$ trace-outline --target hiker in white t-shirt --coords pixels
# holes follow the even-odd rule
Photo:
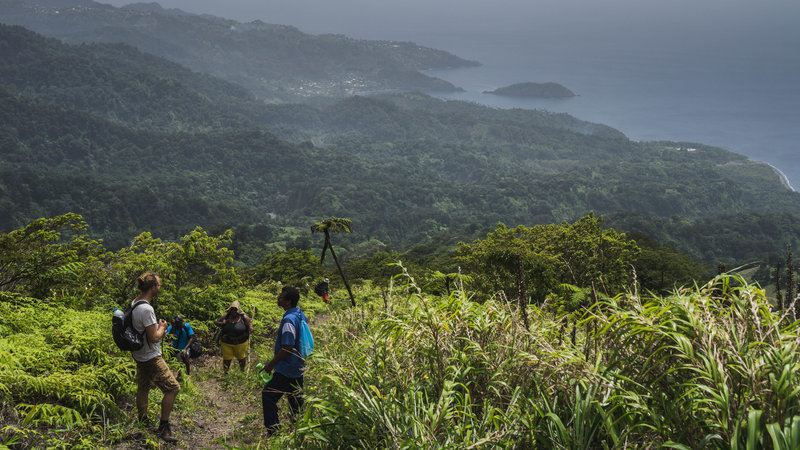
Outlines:
[[[142,348],[131,352],[137,367],[136,380],[137,384],[136,403],[139,421],[146,423],[149,392],[154,387],[158,387],[163,393],[160,422],[157,433],[164,441],[176,443],[177,439],[173,437],[169,420],[180,386],[162,356],[160,341],[167,333],[168,323],[163,319],[157,319],[151,303],[158,293],[161,286],[160,276],[152,272],[146,272],[137,279],[137,283],[140,293],[138,297],[132,301],[131,305],[142,303],[132,311],[131,323],[136,331],[145,335],[146,339]]]

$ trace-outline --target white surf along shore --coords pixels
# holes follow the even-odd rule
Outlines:
[[[777,173],[780,179],[782,184],[795,193],[796,191],[791,184],[788,178],[781,170],[774,166],[768,163],[765,163]]]

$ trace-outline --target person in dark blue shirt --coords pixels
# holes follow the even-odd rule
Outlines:
[[[300,298],[299,291],[294,287],[285,285],[277,298],[277,303],[285,312],[278,328],[274,349],[274,357],[261,370],[268,372],[275,372],[262,391],[262,405],[264,417],[264,424],[269,435],[277,431],[279,423],[277,403],[284,394],[288,394],[292,421],[294,421],[303,402],[302,393],[305,361],[300,355],[298,349],[301,321],[306,320],[304,313],[297,305]]]
[[[194,341],[195,337],[193,330],[190,324],[184,321],[183,317],[179,314],[174,316],[173,323],[167,329],[166,333],[174,338],[172,344],[177,354],[177,358],[179,362],[183,362],[186,368],[186,374],[190,376],[191,362],[191,358],[200,355],[192,355],[191,345]]]

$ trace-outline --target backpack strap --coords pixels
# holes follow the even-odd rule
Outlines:
[[[301,339],[301,332],[302,324],[305,320],[304,315],[299,312],[301,311],[297,311],[294,315],[298,318],[297,319],[298,326],[296,330],[296,335],[295,344],[296,350],[300,351],[299,350],[299,347]]]
[[[127,311],[124,317],[124,328],[130,327],[133,331],[138,333],[132,324],[132,318],[133,312],[139,305],[146,303],[150,303],[146,300],[141,300],[136,302],[131,306],[129,311]],[[143,331],[140,335],[147,338],[146,331]],[[146,339],[148,345],[150,345],[149,340],[150,339]]]
[[[125,319],[126,323],[125,324],[126,326],[131,325],[132,327],[132,315],[134,310],[139,306],[144,303],[148,303],[148,301],[146,300],[140,300],[132,305],[125,315]]]

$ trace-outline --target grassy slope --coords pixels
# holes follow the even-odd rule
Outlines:
[[[457,291],[446,297],[418,296],[412,286],[398,286],[381,296],[376,288],[356,289],[360,308],[339,310],[326,322],[313,321],[317,346],[306,379],[306,415],[269,441],[261,433],[257,380],[236,371],[222,377],[218,367],[207,365],[186,382],[174,414],[178,435],[197,447],[234,443],[243,448],[337,448],[355,446],[378,448],[395,445],[444,447],[482,445],[504,448],[543,446],[572,448],[609,443],[639,447],[658,446],[672,442],[694,448],[703,442],[715,449],[750,442],[765,447],[774,439],[787,439],[788,449],[800,443],[792,433],[800,427],[800,403],[794,393],[798,384],[796,329],[770,312],[761,290],[724,277],[700,289],[663,297],[602,299],[585,318],[560,312],[556,298],[531,311],[532,328],[526,330],[515,308],[497,298],[480,305],[469,300],[469,293]],[[35,303],[28,305],[4,302],[0,349],[5,364],[0,372],[4,422],[3,441],[28,446],[58,445],[134,447],[156,442],[148,430],[132,425],[128,418],[133,385],[130,358],[116,354],[109,344],[107,327],[94,327],[108,312],[82,312]],[[266,336],[255,340],[252,349],[258,359],[270,357],[269,331],[277,319],[269,290],[253,292],[245,300],[247,310],[258,307],[256,328]],[[224,412],[235,405],[235,429],[191,430]],[[319,309],[318,300],[305,298],[307,310]],[[25,319],[34,310],[40,321],[35,326]],[[13,352],[24,338],[28,353]],[[151,397],[151,410],[157,410],[158,394]],[[214,401],[206,396],[215,392],[226,399]],[[334,305],[346,305],[346,299],[334,296]],[[207,436],[212,442],[197,441],[198,436]]]

